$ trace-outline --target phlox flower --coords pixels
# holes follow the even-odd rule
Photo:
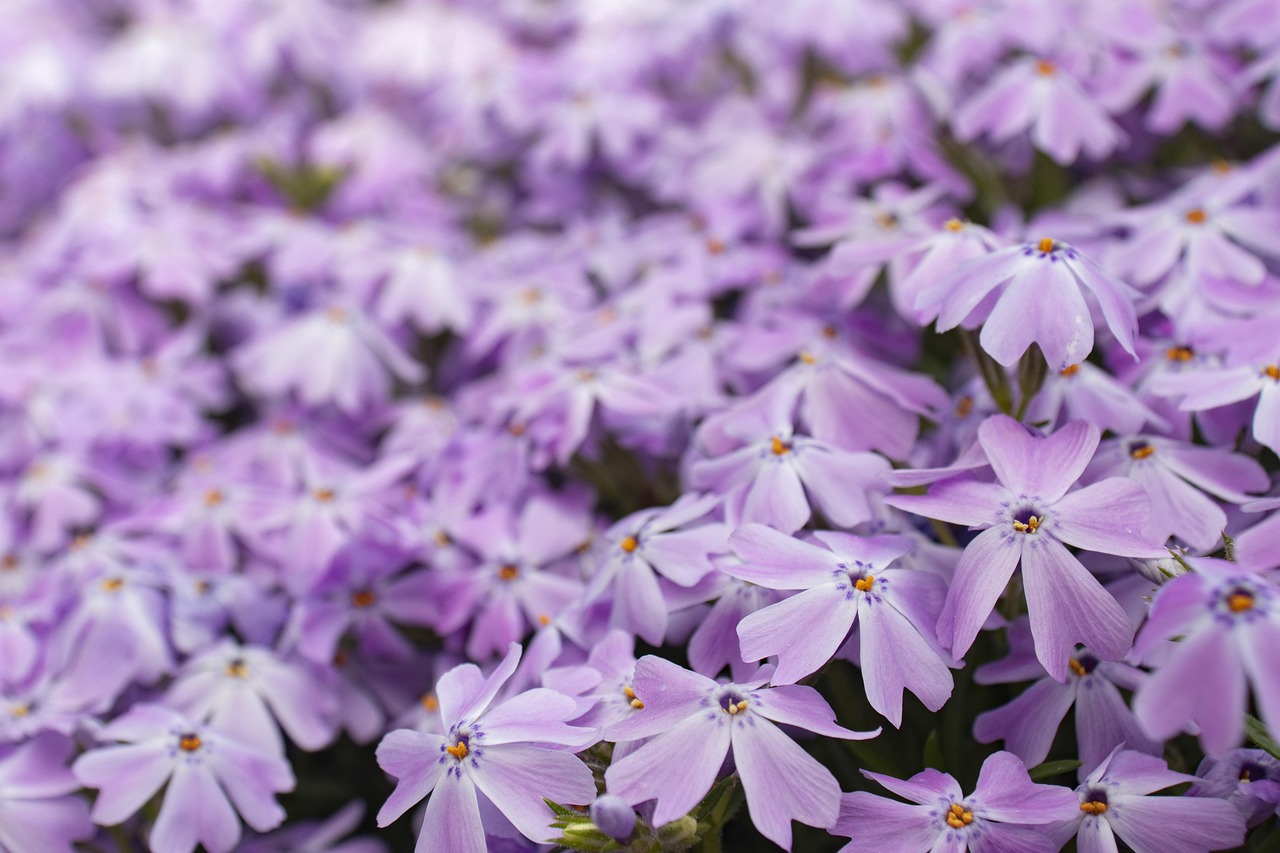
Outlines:
[[[161,705],[139,704],[101,729],[99,740],[114,744],[91,750],[78,758],[71,770],[82,785],[99,789],[91,814],[95,823],[111,826],[123,822],[144,806],[167,782],[167,788],[148,840],[153,853],[191,853],[201,844],[210,853],[229,853],[241,838],[241,819],[260,832],[279,826],[286,814],[273,795],[293,789],[295,779],[284,757],[255,749],[211,727],[196,723],[179,713]]]
[[[651,739],[608,767],[605,777],[609,791],[633,805],[656,799],[652,822],[659,827],[688,813],[711,788],[731,749],[753,822],[763,835],[789,851],[792,839],[791,820],[823,828],[833,826],[839,811],[840,788],[831,772],[784,734],[777,724],[790,725],[830,737],[859,740],[876,736],[880,731],[853,732],[834,723],[835,714],[814,688],[797,685],[766,688],[767,669],[743,684],[721,684],[660,658],[648,655],[637,662],[632,688],[639,705],[635,714],[605,730],[604,737],[617,742]]]
[[[1054,853],[1061,848],[1046,834],[1050,824],[1071,818],[1079,801],[1069,789],[1032,783],[1024,764],[1010,752],[997,752],[985,760],[973,794],[965,796],[959,783],[952,776],[930,768],[904,781],[864,770],[863,774],[909,802],[905,803],[863,791],[844,794],[834,834],[853,838],[840,853],[946,853],[1014,851],[1021,853]]]
[[[562,804],[586,805],[596,798],[596,789],[590,769],[571,753],[593,742],[595,730],[567,725],[564,721],[573,717],[577,706],[573,699],[546,688],[535,688],[493,705],[494,699],[515,670],[521,656],[520,646],[513,643],[506,657],[486,679],[472,663],[455,667],[438,680],[437,695],[446,736],[402,729],[386,735],[376,750],[379,765],[399,782],[377,816],[378,826],[386,826],[430,794],[416,849],[417,853],[483,853],[488,849],[480,810],[498,811],[524,836],[538,842],[550,840],[553,815],[542,798]]]
[[[0,747],[0,849],[10,853],[74,853],[73,842],[87,840],[94,834],[87,804],[77,793],[81,785],[66,765],[75,746],[68,737],[45,731],[18,745]]]
[[[1137,484],[1114,477],[1070,493],[1100,443],[1098,428],[1076,420],[1047,437],[1035,436],[1010,417],[997,414],[979,427],[979,441],[999,482],[986,484],[966,475],[937,482],[925,496],[895,495],[885,499],[890,506],[980,530],[961,556],[938,624],[940,639],[958,658],[968,650],[1019,565],[1038,660],[1055,679],[1065,682],[1075,645],[1082,644],[1104,660],[1120,660],[1129,650],[1134,630],[1122,607],[1065,546],[1132,557],[1158,558],[1168,554],[1141,536],[1150,510],[1145,493]]]
[[[1214,797],[1227,800],[1239,810],[1249,827],[1256,826],[1275,814],[1280,804],[1280,760],[1263,750],[1242,748],[1229,751],[1219,757],[1205,756],[1197,770],[1197,780],[1187,792],[1188,796]]]

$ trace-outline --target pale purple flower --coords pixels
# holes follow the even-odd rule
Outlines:
[[[249,747],[234,738],[161,705],[139,704],[101,729],[98,738],[110,744],[87,752],[71,768],[82,785],[99,789],[91,814],[95,823],[113,826],[131,817],[167,784],[165,795],[147,840],[154,853],[191,853],[201,844],[210,853],[229,853],[241,838],[241,820],[260,832],[281,824],[286,814],[275,800],[275,794],[292,790],[295,781],[288,763],[279,755]]]
[[[985,760],[974,792],[967,797],[953,776],[929,768],[904,781],[864,770],[863,774],[909,802],[905,803],[863,791],[844,794],[838,822],[831,828],[834,834],[853,838],[840,853],[917,853],[928,850],[949,853],[1011,851],[1022,853],[1053,853],[1061,848],[1047,834],[1050,824],[1070,818],[1079,802],[1068,788],[1033,783],[1021,761],[1010,752],[997,752]]]
[[[647,656],[637,662],[633,690],[642,707],[631,717],[606,729],[603,736],[614,741],[649,740],[608,767],[605,776],[609,791],[633,805],[656,799],[652,822],[659,827],[688,813],[710,789],[731,750],[744,790],[751,819],[763,835],[788,850],[791,846],[791,820],[825,828],[833,825],[838,815],[840,790],[834,776],[779,729],[778,724],[790,725],[830,737],[858,740],[876,736],[880,731],[853,732],[834,723],[834,712],[813,688],[798,685],[764,688],[767,670],[744,684],[721,684],[657,657]]]
[[[77,794],[81,784],[66,765],[74,750],[74,743],[67,737],[47,731],[14,746],[0,746],[0,848],[8,853],[73,853],[73,842],[87,840],[94,835],[87,803]]]
[[[1082,644],[1104,660],[1119,660],[1128,653],[1134,632],[1121,606],[1065,546],[1125,556],[1155,558],[1167,553],[1142,537],[1149,511],[1147,497],[1139,485],[1115,477],[1075,491],[1069,491],[1089,463],[1099,442],[1098,429],[1076,420],[1047,437],[1035,436],[1010,417],[997,415],[982,423],[978,437],[999,482],[985,483],[964,475],[936,483],[925,496],[896,495],[885,499],[891,506],[982,531],[967,546],[959,562],[939,623],[940,641],[958,658],[968,650],[1019,565],[1038,659],[1053,678],[1065,682],[1075,645]]]
[[[521,656],[520,647],[513,643],[505,658],[487,678],[472,663],[457,667],[442,676],[436,690],[447,731],[445,736],[402,729],[388,734],[377,747],[378,764],[398,780],[397,787],[378,814],[378,825],[385,826],[430,794],[416,850],[482,853],[487,849],[480,802],[502,814],[520,834],[534,841],[549,841],[553,815],[542,798],[562,804],[586,805],[595,799],[596,789],[590,770],[571,752],[589,745],[595,738],[594,730],[567,725],[564,721],[574,716],[576,704],[571,698],[545,688],[530,690],[493,705],[495,696],[515,670]]]
[[[1198,779],[1187,792],[1188,796],[1214,797],[1224,799],[1236,806],[1250,827],[1256,826],[1275,814],[1280,804],[1280,760],[1261,749],[1242,749],[1232,750],[1219,757],[1206,756],[1201,762],[1196,773]]]

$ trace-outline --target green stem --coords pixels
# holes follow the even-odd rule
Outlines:
[[[1012,394],[1005,371],[991,356],[982,349],[973,330],[962,329],[960,336],[967,354],[973,359],[985,384],[998,408],[1005,414],[1013,414]]]
[[[123,824],[118,824],[109,828],[109,831],[116,845],[118,853],[134,853],[135,849],[132,839],[130,835]]]
[[[929,521],[940,542],[946,546],[955,548],[960,546],[957,540],[947,524],[937,519],[930,518]]]

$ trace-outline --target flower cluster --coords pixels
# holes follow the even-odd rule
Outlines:
[[[759,0],[9,0],[0,57],[0,853],[520,852],[721,850],[973,851],[1212,851],[1280,834],[1280,178],[1280,12],[1271,0],[794,0],[782,8]]]

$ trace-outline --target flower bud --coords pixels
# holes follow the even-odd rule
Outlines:
[[[596,799],[589,807],[589,813],[592,821],[602,832],[618,841],[625,841],[633,831],[637,820],[635,810],[616,795],[604,794]]]

